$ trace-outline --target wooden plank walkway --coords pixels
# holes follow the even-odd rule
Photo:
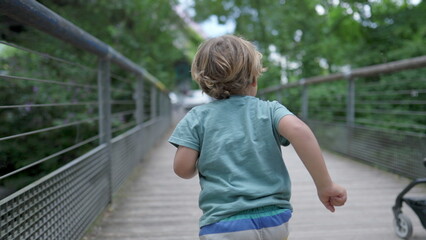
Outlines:
[[[410,182],[406,179],[377,169],[335,154],[324,152],[327,163],[334,180],[347,188],[349,198],[346,206],[337,209],[336,213],[329,213],[317,199],[315,189],[311,179],[306,170],[291,147],[287,147],[283,149],[283,154],[293,182],[293,194],[292,201],[295,209],[293,218],[290,223],[290,240],[397,240],[392,227],[393,218],[391,208],[398,193]],[[172,162],[175,151],[174,147],[167,143],[165,138],[135,172],[116,197],[111,207],[104,213],[83,239],[92,240],[198,240],[198,219],[201,214],[197,206],[199,188],[198,179],[184,180],[175,176],[172,170]],[[402,209],[408,214],[414,225],[414,231],[412,240],[426,239],[426,231],[422,227],[418,218],[407,206]],[[411,195],[419,195],[426,196],[426,188],[416,188]]]

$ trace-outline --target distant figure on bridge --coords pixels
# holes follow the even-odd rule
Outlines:
[[[310,128],[280,103],[260,100],[256,98],[258,78],[262,72],[261,55],[253,44],[239,37],[228,35],[206,40],[199,48],[195,56],[191,70],[193,79],[197,82],[205,93],[218,100],[194,108],[179,122],[168,142],[178,147],[174,161],[174,171],[180,177],[190,179],[198,173],[201,187],[199,206],[203,212],[200,222],[200,240],[256,240],[260,239],[275,240],[288,239],[288,222],[292,214],[292,207],[290,203],[291,188],[289,176],[282,157],[281,145],[287,146],[291,143],[314,180],[320,201],[333,213],[336,206],[343,206],[347,199],[346,189],[334,183],[329,175],[318,143]]]

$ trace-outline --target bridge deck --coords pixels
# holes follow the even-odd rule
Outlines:
[[[377,169],[335,154],[324,152],[327,164],[334,179],[339,183],[347,187],[349,199],[345,207],[340,208],[334,213],[328,213],[317,199],[314,186],[306,170],[291,147],[285,147],[283,152],[293,183],[293,194],[294,216],[290,223],[290,240],[343,240],[396,240],[392,225],[393,218],[391,208],[398,193],[408,184],[409,180]],[[176,149],[164,140],[152,153],[150,157],[144,161],[114,200],[113,204],[97,222],[83,239],[88,240],[134,240],[138,239],[151,240],[193,240],[198,239],[197,221],[200,216],[200,212],[197,206],[197,200],[199,188],[197,178],[186,180],[176,177],[172,171],[172,160]],[[426,231],[422,227],[418,218],[408,207],[404,206],[403,210],[408,214],[414,225],[414,231],[412,240],[426,239]],[[426,196],[426,188],[416,188],[410,194]]]

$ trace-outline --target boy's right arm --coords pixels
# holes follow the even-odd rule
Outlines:
[[[291,115],[287,115],[282,118],[279,123],[278,130],[281,135],[290,141],[292,145],[313,179],[316,186],[319,198],[326,208],[333,212],[335,211],[334,206],[342,206],[346,201],[347,196],[346,189],[334,183],[329,174],[318,143],[314,135],[310,129],[305,123],[295,116]]]
[[[179,146],[176,152],[173,165],[174,171],[178,176],[185,179],[189,179],[195,176],[197,173],[196,163],[199,155],[198,151],[195,150],[187,147],[181,146]]]

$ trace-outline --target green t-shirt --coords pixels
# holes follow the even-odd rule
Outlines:
[[[199,206],[203,212],[200,222],[200,227],[214,223],[243,211],[260,207],[275,206],[291,210],[290,199],[291,186],[288,173],[282,158],[281,145],[287,146],[290,142],[279,134],[277,130],[280,119],[285,116],[292,113],[282,105],[275,101],[264,101],[252,96],[232,96],[228,99],[218,100],[193,108],[178,124],[168,142],[176,146],[184,146],[198,151],[200,155],[197,164],[199,175],[201,190],[199,198]]]

